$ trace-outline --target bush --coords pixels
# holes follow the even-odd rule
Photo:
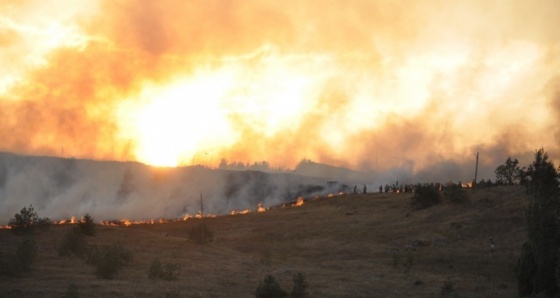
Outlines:
[[[412,199],[412,206],[416,209],[423,209],[431,207],[440,203],[441,201],[440,193],[439,192],[434,185],[418,185],[416,188],[414,197]]]
[[[74,227],[66,233],[58,249],[59,256],[67,256],[73,254],[78,255],[76,256],[82,257],[87,253],[88,247],[87,241],[85,237],[80,228]]]
[[[162,264],[158,257],[152,263],[148,271],[148,278],[153,279],[173,280],[177,279],[178,273],[180,268],[179,264],[168,262]]]
[[[34,234],[36,230],[45,231],[50,227],[51,222],[49,218],[39,218],[37,214],[34,209],[33,205],[29,205],[31,206],[22,208],[20,212],[14,215],[14,217],[10,219],[8,224],[11,229],[11,231],[17,235],[25,235]]]
[[[80,231],[85,235],[90,236],[95,236],[96,233],[94,221],[92,217],[88,214],[86,214],[82,219],[78,226],[79,226]]]
[[[283,290],[272,275],[267,275],[263,281],[259,285],[256,290],[255,297],[260,298],[280,298],[287,297],[287,292]]]
[[[5,275],[17,276],[22,273],[31,271],[31,266],[36,257],[37,251],[37,244],[35,240],[31,237],[27,237],[19,243],[14,254],[6,256],[0,255],[0,274]]]
[[[19,273],[20,272],[27,272],[31,270],[31,265],[36,258],[37,252],[38,247],[36,241],[32,237],[27,237],[22,241],[18,244],[15,255]]]
[[[128,250],[122,247],[121,243],[117,243],[110,246],[105,246],[99,250],[95,247],[92,248],[88,257],[86,263],[96,266],[96,274],[98,278],[113,279],[124,266],[129,264],[132,260],[132,253]]]
[[[409,273],[409,272],[412,267],[414,263],[414,257],[413,253],[409,251],[406,257],[406,259],[403,265],[404,265],[405,269],[405,273]]]
[[[308,293],[307,294],[307,289],[308,285],[304,274],[300,272],[298,272],[293,278],[293,287],[291,292],[289,296],[298,298],[302,297],[307,297]]]
[[[78,298],[79,296],[77,287],[74,283],[70,283],[64,296],[64,298]]]
[[[448,201],[452,203],[465,203],[469,201],[469,199],[467,191],[460,186],[462,185],[451,184],[444,189],[443,194],[444,197],[446,201]]]
[[[442,291],[442,295],[447,295],[455,291],[454,288],[454,283],[450,280],[446,280],[443,285],[441,289]]]
[[[188,237],[190,240],[198,244],[206,244],[213,241],[213,231],[210,230],[205,223],[201,223],[201,224],[192,227],[187,231]]]

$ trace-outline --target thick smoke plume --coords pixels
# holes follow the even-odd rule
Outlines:
[[[128,219],[133,220],[158,219],[181,219],[194,216],[201,211],[201,195],[205,214],[227,214],[234,210],[256,210],[259,204],[266,208],[295,200],[299,196],[322,195],[339,191],[339,186],[327,188],[323,179],[285,173],[266,173],[255,171],[212,170],[202,166],[169,168],[157,168],[134,162],[108,162],[50,157],[23,156],[0,152],[0,224],[7,224],[8,220],[23,207],[32,204],[41,216],[47,216],[54,220],[67,219],[73,216],[79,217],[88,213],[98,220]]]
[[[379,172],[397,169],[403,175],[432,178],[453,169],[473,171],[474,153],[480,152],[482,166],[492,170],[509,156],[522,158],[543,145],[553,158],[560,156],[559,118],[560,10],[559,1],[277,1],[255,0],[234,1],[208,0],[182,1],[0,1],[0,142],[0,150],[28,154],[142,162],[157,165],[188,165],[200,162],[214,167],[220,158],[248,162],[267,159],[273,166],[293,168],[303,158],[358,170]]]

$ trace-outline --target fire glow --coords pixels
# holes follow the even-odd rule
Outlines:
[[[265,160],[278,167],[293,168],[302,157],[359,170],[388,169],[405,164],[415,172],[449,160],[461,162],[477,148],[511,154],[531,152],[535,143],[544,146],[551,154],[559,152],[558,132],[557,71],[560,67],[557,26],[558,1],[514,2],[505,11],[498,5],[485,5],[478,1],[410,2],[404,8],[389,1],[328,1],[296,1],[281,4],[263,0],[233,2],[228,5],[213,5],[203,0],[189,1],[189,6],[171,1],[153,1],[141,6],[135,1],[78,0],[67,3],[48,1],[11,1],[8,6],[0,4],[0,61],[4,69],[0,77],[0,131],[18,131],[3,135],[0,150],[28,154],[61,155],[61,147],[70,148],[64,154],[95,159],[134,160],[153,165],[170,166],[191,164],[202,152],[212,156],[199,162],[212,167],[221,158],[245,162]],[[372,152],[386,155],[373,162]],[[405,163],[396,163],[393,156],[401,156]]]

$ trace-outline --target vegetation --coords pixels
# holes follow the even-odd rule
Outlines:
[[[448,279],[448,280],[445,281],[441,289],[442,296],[443,295],[447,295],[455,291],[454,286],[454,285],[453,281],[452,281]]]
[[[30,237],[25,237],[18,245],[14,254],[10,254],[6,256],[0,255],[0,275],[4,275],[17,276],[22,273],[31,271],[31,266],[34,261],[36,257],[38,248],[37,243],[34,238]]]
[[[88,214],[86,214],[82,219],[78,226],[79,226],[80,230],[84,235],[91,236],[95,236],[96,233],[94,221],[92,217]]]
[[[498,166],[495,171],[496,177],[496,183],[503,185],[513,185],[520,184],[524,178],[524,169],[520,168],[517,163],[519,163],[517,159],[511,159],[511,157],[508,157],[505,164]]]
[[[308,285],[304,274],[300,272],[299,272],[294,275],[293,280],[293,285],[292,290],[290,294],[291,297],[300,298],[307,297],[308,295],[307,291]]]
[[[128,250],[122,247],[121,243],[117,243],[109,246],[105,246],[100,249],[93,247],[86,262],[96,267],[96,274],[98,278],[109,279],[113,279],[123,267],[129,264],[132,260],[132,253]]]
[[[461,185],[457,184],[451,184],[447,186],[446,186],[443,192],[443,196],[444,198],[447,202],[456,203],[465,203],[469,201],[469,197],[467,192]]]
[[[148,271],[148,278],[153,279],[173,280],[177,279],[180,267],[177,263],[167,262],[162,264],[162,262],[157,257],[151,264]]]
[[[428,208],[441,203],[441,198],[440,193],[437,188],[433,185],[417,185],[414,196],[412,200],[412,204],[413,208],[418,209],[423,209]]]
[[[50,226],[51,222],[49,218],[39,218],[32,204],[28,207],[23,207],[19,213],[15,214],[13,218],[10,219],[8,224],[14,234],[19,235],[27,235],[34,234],[37,230],[42,231],[46,231]]]
[[[67,290],[64,296],[64,298],[78,298],[79,296],[78,292],[78,288],[77,288],[76,284],[72,283],[71,282],[68,286]]]
[[[255,293],[255,297],[260,298],[278,298],[287,297],[288,293],[280,287],[275,278],[271,275],[267,275],[265,278],[258,286]]]
[[[79,227],[74,227],[66,233],[58,249],[59,256],[68,256],[72,254],[82,257],[86,254],[88,250],[88,246],[87,241],[82,231]]]
[[[535,159],[527,170],[528,182],[528,191],[531,197],[527,212],[527,229],[528,239],[523,246],[515,271],[518,283],[519,295],[524,296],[542,294],[554,296],[559,293],[558,283],[560,277],[557,273],[560,242],[560,226],[558,216],[560,209],[560,176],[552,162],[548,161],[548,154],[541,148],[535,152]]]

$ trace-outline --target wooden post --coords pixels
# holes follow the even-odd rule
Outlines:
[[[473,186],[475,186],[477,182],[477,178],[478,166],[479,156],[479,152],[478,152],[475,154],[476,158],[475,174]]]
[[[202,254],[204,254],[204,224],[203,220],[204,218],[203,205],[203,201],[202,192],[200,195],[201,213],[201,234]]]

